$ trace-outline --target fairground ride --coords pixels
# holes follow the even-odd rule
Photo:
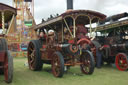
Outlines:
[[[33,18],[34,14],[34,0],[13,0],[13,7],[17,9],[16,24],[17,22],[16,27],[16,28],[17,31],[11,35],[13,35],[13,40],[12,38],[10,42],[11,44],[11,49],[14,51],[21,51],[27,49],[27,46],[25,46],[30,39],[34,37],[34,34],[33,36],[32,31],[29,31],[29,28],[34,25],[35,25],[34,16]]]

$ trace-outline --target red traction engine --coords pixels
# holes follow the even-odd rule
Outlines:
[[[82,73],[87,74],[91,74],[94,72],[94,68],[95,66],[93,54],[87,49],[85,49],[83,50],[79,43],[76,43],[80,41],[79,40],[76,35],[77,33],[77,25],[82,24],[88,23],[89,21],[87,17],[87,15],[91,16],[95,12],[87,10],[71,10],[73,11],[68,11],[56,17],[48,19],[47,21],[43,21],[42,23],[35,26],[34,29],[36,33],[37,31],[37,35],[39,35],[39,38],[35,40],[30,41],[29,45],[28,46],[28,58],[29,68],[32,70],[37,71],[42,69],[43,64],[51,64],[52,70],[53,75],[56,77],[62,77],[64,73],[65,69],[63,68],[69,68],[70,66],[74,66],[79,65],[81,69]],[[98,20],[96,19],[95,19],[96,21]]]
[[[12,7],[2,3],[0,3],[0,32],[1,30],[0,35],[0,76],[3,76],[4,74],[4,78],[5,82],[10,83],[12,82],[13,76],[13,57],[10,55],[10,51],[8,49],[8,45],[6,40],[8,40],[8,34],[11,32],[9,31],[13,32],[12,28],[13,29],[15,29],[15,25],[16,27],[15,23],[16,23],[15,21],[16,17],[15,19],[16,15],[16,9]]]
[[[98,41],[101,45],[103,48],[102,53],[103,51],[103,62],[107,62],[108,64],[115,63],[116,67],[121,71],[125,71],[128,70],[128,51],[127,53],[128,49],[128,19],[125,18],[128,17],[128,13],[124,12],[126,13],[123,13],[111,16],[100,22],[99,21],[99,26],[97,28],[97,33],[101,34],[100,35],[96,37]],[[108,23],[110,24],[105,24]]]
[[[128,56],[127,52],[128,48],[128,42],[123,42],[125,43],[118,44],[114,44],[113,43],[112,48],[118,49],[120,49],[116,51],[118,52],[116,55],[115,60],[115,64],[117,68],[121,71],[123,71],[128,70]]]

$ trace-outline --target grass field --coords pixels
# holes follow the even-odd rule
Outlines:
[[[12,83],[10,84],[6,84],[3,79],[5,77],[0,75],[0,85],[128,85],[128,71],[122,72],[123,71],[119,71],[115,68],[111,66],[105,66],[100,69],[95,68],[95,73],[94,71],[93,75],[86,75],[82,74],[79,67],[72,67],[68,72],[64,74],[63,78],[56,78],[52,75],[51,70],[51,66],[49,65],[44,65],[44,69],[40,72],[38,72],[30,71],[27,66],[24,66],[24,63],[28,60],[25,58],[14,58],[14,78]]]

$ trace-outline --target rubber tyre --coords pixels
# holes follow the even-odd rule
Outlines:
[[[3,38],[1,38],[0,41],[0,51],[7,51],[8,49],[7,41]]]
[[[42,64],[41,55],[40,48],[41,48],[39,40],[34,40],[30,41],[30,42],[28,46],[28,59],[29,69],[34,71],[38,71],[42,70]],[[32,66],[30,62],[32,61],[31,58],[32,60],[31,56],[29,55],[32,55],[32,52],[34,52],[34,56],[32,56],[34,58],[33,61],[33,63]],[[32,48],[32,50],[29,49]],[[34,51],[35,49],[35,53]],[[34,47],[31,47],[32,46]]]
[[[82,52],[82,55],[80,57],[80,62],[84,64],[82,64],[80,65],[81,71],[81,72],[85,74],[90,75],[94,72],[95,64],[94,57],[92,53],[92,52],[85,50],[87,51]],[[88,70],[87,72],[87,68],[88,66]]]
[[[99,49],[101,46],[101,45],[98,41],[94,40],[92,41],[91,41],[93,45],[92,44],[92,48],[95,48],[94,52],[92,51],[94,56],[95,64],[96,66],[97,62],[97,57],[100,57],[98,56],[97,55],[97,51],[99,51]]]
[[[0,51],[7,51],[8,50],[7,41],[3,38],[1,38],[0,41]],[[4,70],[2,69],[0,69],[0,74],[4,74]],[[1,66],[3,64],[1,63],[0,63]]]
[[[7,58],[8,62],[8,71],[7,71],[8,73],[7,78],[8,76],[7,80],[5,77],[5,81],[8,83],[11,83],[13,79],[13,58],[10,54],[10,51],[7,51],[7,56],[8,60]],[[4,72],[5,72],[5,71],[4,70]]]
[[[96,48],[97,49],[102,46],[101,45],[98,41],[93,40],[92,42],[91,40],[92,43]]]
[[[56,51],[53,55],[52,64],[52,72],[55,77],[63,77],[64,71],[64,59],[61,53],[57,51],[57,53]],[[56,60],[57,58],[58,62]],[[60,67],[58,68],[55,67]],[[58,74],[57,72],[58,70]],[[56,66],[56,64],[57,64],[57,65]],[[57,70],[57,71],[56,72],[56,70]]]

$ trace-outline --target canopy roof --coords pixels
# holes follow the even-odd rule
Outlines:
[[[68,11],[60,15],[64,17],[69,15],[73,15],[74,13],[74,15],[83,14],[94,16],[99,17],[99,18],[104,19],[106,16],[103,14],[95,11],[87,10],[70,10],[72,11]]]
[[[8,5],[1,3],[0,4],[0,24],[1,22],[1,12],[4,12],[5,19],[5,23],[6,22],[11,19],[12,15],[15,14],[16,15],[17,14],[17,10],[14,8]]]
[[[104,19],[105,19],[106,16],[104,14],[97,12],[89,10],[70,10],[72,11],[67,11],[59,16],[56,17],[43,22],[42,23],[35,26],[34,29],[37,30],[37,29],[45,27],[51,25],[58,25],[58,26],[63,23],[64,23],[63,20],[64,19],[67,17],[71,17],[76,18],[79,16],[83,16],[84,17],[79,17],[81,18],[77,20],[80,21],[84,22],[84,24],[89,24],[89,19],[87,19],[88,15],[91,19],[91,17],[95,18]],[[99,20],[95,19],[93,21],[93,22],[97,22]],[[82,21],[83,20],[85,21]]]
[[[96,27],[97,31],[104,31],[102,32],[106,31],[109,31],[115,29],[125,29],[123,28],[128,29],[128,19],[126,19],[124,20],[118,21],[110,23],[111,24],[106,24]]]

